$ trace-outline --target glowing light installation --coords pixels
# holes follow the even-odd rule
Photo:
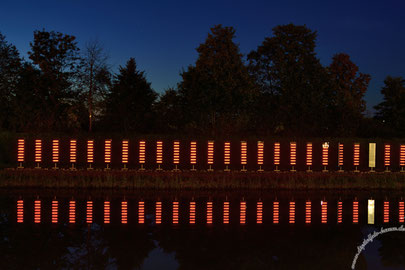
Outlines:
[[[92,140],[88,140],[87,143],[87,157],[88,169],[92,169],[92,164],[94,161],[94,141]]]
[[[327,201],[321,201],[321,223],[326,224],[327,222]]]
[[[208,201],[207,204],[207,213],[206,211],[207,224],[212,224],[213,222],[213,203],[212,201]]]
[[[17,146],[17,156],[18,168],[23,168],[23,164],[25,159],[25,140],[23,139],[18,139]]]
[[[240,204],[240,224],[246,224],[246,201],[241,201]]]
[[[256,222],[258,224],[262,224],[263,220],[263,202],[259,201],[258,200],[257,205]]]
[[[368,200],[368,224],[374,224],[375,214],[375,200]]]
[[[337,171],[342,172],[343,172],[344,160],[344,145],[341,143],[339,143],[338,146],[338,164],[339,170]]]
[[[279,142],[275,142],[274,145],[274,160],[275,170],[273,171],[279,171],[278,167],[280,164],[280,144]]]
[[[384,201],[383,210],[383,222],[385,223],[389,223],[389,201]]]
[[[369,162],[370,172],[374,172],[374,168],[376,167],[376,143],[369,143]]]
[[[52,168],[57,169],[57,165],[59,161],[59,140],[53,140],[52,143],[52,162],[54,163],[54,167]]]
[[[195,166],[197,163],[197,142],[195,141],[191,141],[190,144],[190,163],[192,166],[191,170],[193,171],[197,170],[195,168]]]
[[[86,210],[87,210],[86,215],[86,222],[89,224],[93,223],[93,202],[91,201],[87,201]]]
[[[296,146],[297,148],[296,142],[290,142],[290,165],[292,166],[291,171],[293,172],[297,171],[295,170],[296,162]]]
[[[225,142],[224,145],[224,163],[225,167],[224,171],[231,171],[229,170],[230,160],[230,142]]]
[[[17,203],[17,223],[23,223],[24,217],[24,204],[23,200],[18,200]]]
[[[161,141],[157,141],[156,144],[156,163],[158,166],[157,170],[162,170],[161,167],[162,162],[163,164],[163,142]]]
[[[156,201],[155,208],[155,223],[157,224],[161,224],[162,220],[162,202],[158,201],[157,203]]]
[[[77,161],[77,141],[75,140],[70,140],[70,153],[69,160],[71,164],[71,170],[75,170],[75,165]]]
[[[242,141],[241,144],[241,163],[242,167],[241,171],[248,171],[246,170],[247,160],[247,143],[246,141]]]
[[[306,162],[307,168],[308,166],[307,172],[312,172],[311,167],[313,164],[313,147],[312,142],[308,142],[306,145]]]
[[[172,223],[174,224],[178,224],[179,222],[179,202],[175,201],[173,203]]]
[[[70,224],[74,224],[76,221],[76,202],[72,200],[70,201],[69,202],[69,222]]]
[[[289,222],[290,224],[294,224],[295,222],[295,202],[293,201],[292,200],[289,204]]]
[[[343,211],[342,201],[338,201],[338,207],[337,222],[338,224],[342,223],[342,213],[343,215],[342,211]]]
[[[404,201],[400,201],[399,204],[399,223],[403,223],[404,221]]]
[[[207,161],[208,167],[209,165],[208,171],[213,171],[212,166],[214,163],[214,141],[208,141],[207,152]]]
[[[401,172],[405,172],[404,168],[405,166],[405,145],[403,144],[401,144],[400,147],[400,159],[399,163],[400,163]]]
[[[127,165],[129,161],[129,141],[127,140],[123,140],[122,143],[122,162],[123,166],[122,170],[127,170]]]
[[[111,146],[112,140],[110,139],[106,140],[105,141],[105,158],[106,168],[104,169],[110,169],[111,157]]]
[[[146,142],[144,141],[140,141],[139,144],[139,159],[140,169],[138,170],[144,170],[144,166],[146,159]]]
[[[305,206],[305,222],[306,224],[310,224],[311,222],[311,201],[306,201]]]
[[[111,208],[110,201],[104,201],[104,224],[110,224],[110,222]]]
[[[58,201],[54,200],[52,201],[51,218],[51,222],[54,223],[58,223]]]
[[[328,160],[329,152],[329,142],[324,142],[322,145],[322,166],[324,167],[323,172],[327,172],[329,170],[327,169],[329,158]]]
[[[257,164],[259,167],[258,171],[261,172],[263,171],[262,165],[263,167],[264,163],[264,142],[262,141],[258,141],[257,144]]]
[[[358,223],[358,212],[359,208],[357,207],[359,207],[358,203],[359,205],[358,201],[353,201],[353,223],[356,224]]]
[[[273,204],[273,222],[274,224],[278,224],[279,222],[279,203],[278,201],[274,201]]]
[[[391,145],[387,144],[385,144],[384,147],[384,161],[385,171],[387,172],[391,171],[389,170],[391,159]]]
[[[41,201],[39,200],[35,200],[34,203],[34,223],[41,223]]]
[[[229,209],[230,205],[228,201],[225,201],[223,204],[223,223],[225,224],[229,224]]]
[[[42,141],[38,139],[36,140],[35,141],[35,161],[37,165],[36,168],[40,168],[40,164],[42,160]]]
[[[355,168],[354,172],[359,172],[358,167],[360,164],[360,145],[359,143],[355,143],[354,146],[353,163],[353,164]]]
[[[144,224],[145,222],[145,205],[144,201],[139,201],[138,204],[138,223],[140,224]]]
[[[190,204],[190,208],[189,223],[191,224],[195,224],[196,212],[196,203],[193,201],[191,201]]]
[[[180,162],[180,142],[178,141],[174,141],[173,146],[173,163],[175,166],[174,171],[178,171],[178,166]]]
[[[126,201],[122,201],[121,204],[121,223],[123,224],[127,224],[128,220],[128,202]]]

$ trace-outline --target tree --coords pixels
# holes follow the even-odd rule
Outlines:
[[[212,28],[205,42],[197,48],[198,56],[195,66],[189,66],[188,69],[181,74],[182,80],[179,86],[179,92],[181,99],[184,114],[187,127],[193,129],[198,132],[211,133],[211,135],[228,134],[236,131],[240,131],[247,127],[251,105],[257,93],[254,82],[242,60],[242,55],[239,51],[238,45],[233,42],[235,35],[235,30],[231,27],[224,27],[217,25]]]
[[[151,85],[146,79],[145,76],[144,71],[137,70],[137,66],[134,58],[130,58],[124,67],[120,67],[119,72],[114,81],[110,92],[107,97],[106,104],[106,113],[105,118],[108,129],[129,132],[127,131],[145,132],[149,131],[153,125],[153,113],[152,108],[157,96],[157,94],[152,90]]]
[[[44,30],[40,31],[34,31],[34,41],[30,43],[31,49],[28,53],[31,60],[34,66],[39,68],[40,74],[38,83],[36,83],[35,94],[41,101],[37,104],[39,119],[37,128],[44,130],[65,129],[73,126],[77,126],[77,115],[72,114],[71,108],[73,103],[79,92],[75,84],[80,66],[79,50],[74,36],[68,35],[53,31],[49,32]]]
[[[180,132],[183,124],[183,117],[181,105],[181,100],[178,91],[172,88],[170,88],[165,91],[163,95],[161,95],[159,101],[155,104],[156,118],[156,125],[159,132],[167,133],[171,132],[178,133]]]
[[[320,135],[328,132],[328,125],[330,105],[330,94],[328,78],[325,68],[320,63],[315,53],[315,43],[317,34],[306,27],[290,24],[273,27],[273,37],[267,37],[257,49],[248,55],[250,72],[255,76],[256,80],[269,103],[265,116],[272,116],[270,124],[273,132],[284,130],[295,135]]]
[[[107,63],[108,57],[100,43],[96,39],[86,44],[82,57],[83,63],[82,61],[81,87],[87,98],[88,122],[88,129],[91,133],[93,124],[94,117],[101,117],[104,106],[104,100],[111,84],[111,74]]]
[[[331,78],[333,93],[333,100],[334,110],[332,119],[334,120],[333,126],[335,127],[335,135],[354,135],[359,124],[363,117],[363,113],[367,107],[364,98],[371,77],[367,74],[360,73],[358,66],[351,61],[349,55],[342,53],[334,55],[332,64],[328,68],[329,74]]]
[[[376,114],[375,118],[384,124],[385,129],[395,132],[397,136],[401,136],[405,135],[405,80],[401,77],[394,77],[388,76],[384,81],[384,85],[380,93],[383,95],[383,100],[381,103],[374,107],[376,110]]]
[[[1,110],[0,117],[0,128],[8,129],[12,127],[12,123],[10,123],[10,116],[12,116],[13,110],[11,106],[13,99],[15,89],[19,79],[19,74],[21,66],[21,60],[18,51],[14,45],[10,44],[6,41],[5,36],[0,33],[0,106]]]

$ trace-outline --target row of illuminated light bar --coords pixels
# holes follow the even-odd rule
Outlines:
[[[51,223],[59,223],[59,203],[56,199],[51,202]],[[222,224],[229,224],[230,220],[230,201],[225,201],[222,205]],[[280,223],[280,202],[274,201],[272,204],[272,220],[274,224]],[[179,224],[179,201],[173,201],[171,207],[172,215],[171,224]],[[72,224],[76,223],[76,201],[72,200],[69,203],[68,223]],[[154,220],[155,224],[162,224],[162,201],[155,202]],[[246,224],[247,205],[247,201],[241,201],[239,207],[239,224]],[[375,210],[375,200],[368,200],[368,211],[367,220],[368,224],[374,224]],[[189,204],[188,220],[190,224],[196,224],[196,202],[192,200]],[[138,210],[138,224],[145,224],[145,201],[139,201],[137,206]],[[105,225],[111,222],[111,201],[104,201],[104,214],[103,221]],[[17,223],[24,223],[24,200],[17,200]],[[41,200],[34,200],[34,223],[41,223]],[[128,224],[128,201],[121,201],[121,224]],[[262,200],[256,203],[256,224],[263,224],[263,210],[264,206]],[[305,201],[305,224],[311,224],[312,220],[312,201]],[[213,202],[209,200],[206,204],[206,224],[213,224]],[[86,223],[93,223],[93,201],[86,201]],[[321,223],[328,223],[328,201],[321,201]],[[383,223],[390,223],[390,201],[383,201]],[[288,223],[294,224],[296,222],[295,213],[296,202],[290,201],[288,206],[289,212]],[[356,199],[352,205],[352,220],[353,224],[359,223],[359,203]],[[343,223],[343,201],[337,201],[337,223]],[[404,223],[404,201],[398,201],[398,223]]]
[[[264,164],[264,141],[257,141],[256,162],[259,171],[263,171],[262,167]],[[245,171],[248,160],[247,141],[240,141],[240,160],[241,170]],[[111,165],[112,148],[112,140],[108,139],[104,141],[104,162],[107,169]],[[191,141],[189,145],[190,154],[188,162],[192,171],[197,163],[197,141]],[[291,166],[291,170],[294,171],[297,164],[297,142],[290,142],[289,161]],[[121,159],[124,170],[129,162],[129,140],[122,140]],[[25,160],[25,140],[19,138],[17,148],[17,160],[21,168]],[[142,140],[138,142],[139,146],[139,151],[137,160],[142,170],[146,160],[146,141]],[[225,167],[225,171],[229,170],[229,166],[231,163],[231,142],[224,142],[224,152],[223,163]],[[171,161],[176,171],[180,161],[180,141],[173,141],[173,158]],[[207,141],[207,160],[208,170],[212,170],[212,165],[214,165],[214,141]],[[70,140],[69,159],[73,169],[77,161],[77,140]],[[326,172],[329,164],[329,142],[322,143],[322,152],[321,163]],[[56,169],[60,159],[59,140],[52,140],[52,160]],[[156,141],[156,159],[157,169],[161,169],[163,162],[163,141]],[[42,161],[42,140],[38,139],[35,142],[35,156],[34,160],[39,169]],[[94,161],[94,140],[87,140],[87,162],[90,169]],[[311,141],[306,144],[306,164],[309,172],[313,163],[313,145]],[[369,143],[369,168],[376,168],[376,143]],[[272,145],[273,149],[273,161],[276,172],[280,163],[280,143],[276,142]],[[353,143],[353,165],[357,171],[360,161],[360,143]],[[391,164],[391,144],[384,144],[384,166],[388,171]],[[343,171],[344,151],[344,144],[338,143],[338,166],[340,171]],[[401,144],[399,150],[399,163],[402,172],[405,165],[405,144]]]

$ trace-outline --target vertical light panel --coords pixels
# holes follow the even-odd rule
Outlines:
[[[90,165],[91,167],[91,165],[94,161],[94,141],[92,140],[88,140],[87,143],[87,163],[91,164]]]
[[[353,160],[353,166],[355,167],[355,171],[359,170],[358,169],[359,164],[360,166],[360,145],[359,143],[355,143],[354,145]]]
[[[111,219],[110,215],[111,217],[111,208],[110,201],[104,201],[104,224],[110,224]]]
[[[173,146],[173,164],[177,166],[180,162],[180,142],[178,141],[174,141]]]
[[[384,201],[383,208],[383,222],[385,223],[389,223],[389,201]]]
[[[195,166],[197,163],[197,142],[195,141],[191,141],[190,144],[190,163],[192,166],[192,170],[195,170]]]
[[[403,223],[404,221],[404,201],[400,201],[399,204],[399,223]]]
[[[54,200],[51,203],[51,222],[55,224],[56,223],[58,223],[58,201]]]
[[[246,224],[246,201],[241,201],[240,204],[240,224]]]
[[[321,201],[321,222],[322,224],[326,224],[327,222],[327,201]]]
[[[376,143],[369,143],[369,166],[371,169],[372,172],[373,170],[376,166]]]
[[[105,141],[105,162],[108,169],[109,167],[110,162],[111,164],[111,146],[112,140],[110,139],[106,140]]]
[[[121,223],[123,224],[127,224],[128,220],[128,202],[126,201],[122,201],[121,204]]]
[[[329,144],[328,142],[324,142],[322,145],[322,166],[324,166],[324,170],[322,171],[327,171],[327,169],[329,158]]]
[[[157,203],[156,201],[155,208],[155,223],[157,224],[161,224],[162,220],[162,202],[158,201]]]
[[[278,201],[274,201],[273,204],[273,222],[274,224],[278,224],[279,222],[279,203]]]
[[[24,204],[23,200],[17,200],[17,223],[23,223],[24,219]]]
[[[295,202],[293,201],[292,200],[289,204],[289,222],[290,224],[294,224],[295,222]]]
[[[353,201],[353,223],[356,224],[358,223],[358,215],[359,205],[358,201]]]
[[[257,208],[256,211],[256,223],[258,224],[262,224],[263,222],[263,203],[260,201],[258,201],[256,207]]]
[[[405,163],[405,145],[403,144],[401,144],[400,147],[400,154],[399,161],[401,169],[401,173],[402,172],[404,171]]]
[[[69,159],[70,163],[74,164],[75,163],[77,162],[77,141],[75,140],[70,140],[70,152]]]
[[[391,145],[389,144],[385,144],[384,147],[384,165],[386,168],[386,170],[388,170],[390,166],[391,158]]]
[[[296,142],[290,142],[290,164],[292,167],[292,171],[296,171],[294,170],[294,166],[296,166],[296,153],[297,149],[296,151],[297,146]]]
[[[25,159],[25,140],[23,139],[18,139],[17,146],[17,160],[19,163],[23,163]]]
[[[342,201],[338,201],[337,217],[337,222],[338,224],[342,223],[343,208]]]
[[[258,141],[257,144],[257,164],[259,167],[258,171],[263,171],[262,167],[264,163],[264,142],[262,141]]]
[[[312,217],[311,209],[311,205],[312,207],[311,201],[306,201],[305,206],[305,222],[306,224],[310,224],[311,222],[311,215]]]
[[[179,222],[179,202],[175,201],[173,203],[172,222],[174,224],[178,224]]]
[[[146,142],[142,140],[143,141],[139,141],[139,164],[141,165],[141,169],[143,169],[143,165],[145,164],[146,158]]]
[[[241,141],[241,159],[242,171],[246,171],[247,159],[247,142],[245,141]]]
[[[35,139],[35,162],[37,163],[37,167],[39,168],[39,164],[42,160],[42,140],[37,139],[36,141]]]
[[[75,224],[76,220],[76,202],[72,200],[73,201],[69,201],[69,223],[71,224]]]
[[[209,171],[212,171],[212,166],[214,163],[214,141],[208,141],[207,148],[207,163],[209,166]]]
[[[90,224],[93,223],[93,201],[87,201],[86,208],[86,223]]]
[[[306,147],[306,164],[308,167],[308,171],[311,171],[311,167],[313,164],[313,147],[312,142],[307,142]]]
[[[127,140],[123,140],[122,143],[122,162],[124,165],[125,168],[127,163],[128,165],[129,160],[129,141]]]
[[[34,223],[41,223],[41,201],[39,200],[35,200],[34,203]]]
[[[158,164],[158,169],[160,169],[160,167],[163,162],[163,142],[161,141],[157,141],[156,144],[156,164]]]
[[[343,170],[344,158],[344,145],[341,143],[339,143],[338,146],[338,162],[339,170]]]
[[[374,224],[375,212],[375,201],[373,200],[368,200],[368,224]]]
[[[189,223],[191,224],[195,224],[196,212],[196,204],[193,200],[192,202],[191,200],[189,208],[190,206],[189,213],[190,211],[189,218]]]
[[[224,160],[225,170],[228,171],[229,171],[228,165],[229,167],[230,163],[230,142],[225,142],[224,145]]]
[[[229,224],[229,213],[230,213],[229,211],[230,203],[227,201],[226,200],[223,204],[223,224]]]
[[[140,224],[144,224],[145,222],[145,205],[144,201],[139,201],[138,204],[138,223]]]
[[[207,204],[207,213],[206,211],[207,224],[212,224],[213,222],[213,203],[212,201],[208,201]]]
[[[60,162],[59,161],[59,140],[53,140],[52,143],[52,162],[55,163],[55,166],[56,166],[56,163]]]
[[[275,142],[274,145],[274,154],[273,158],[274,158],[275,171],[278,171],[278,167],[280,164],[280,144],[279,142]]]

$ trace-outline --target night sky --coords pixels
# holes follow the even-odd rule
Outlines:
[[[292,23],[297,24],[306,24],[309,28],[318,32],[317,53],[323,64],[328,66],[334,53],[344,52],[349,54],[362,72],[371,74],[372,78],[366,98],[369,110],[381,100],[380,90],[386,75],[405,76],[405,19],[404,15],[405,5],[404,0],[374,1],[289,1],[176,1],[81,1],[77,0],[63,1],[18,1],[2,0],[0,7],[0,31],[5,35],[7,40],[15,45],[24,57],[29,49],[29,43],[33,37],[33,31],[42,28],[76,36],[80,47],[87,41],[97,39],[102,43],[109,53],[111,63],[115,71],[131,57],[135,57],[141,70],[145,70],[153,88],[159,93],[170,87],[174,87],[180,79],[179,73],[189,65],[194,63],[197,57],[195,48],[205,40],[210,27],[216,24],[235,27],[237,38],[242,53],[246,54],[257,47],[276,25]]]

